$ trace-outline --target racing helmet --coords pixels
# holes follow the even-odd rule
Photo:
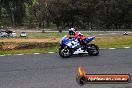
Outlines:
[[[69,31],[69,35],[74,35],[75,31],[75,28],[70,28]]]

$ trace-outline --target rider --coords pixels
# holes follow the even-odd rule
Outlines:
[[[86,44],[84,41],[86,38],[86,36],[85,36],[78,31],[75,30],[75,28],[70,28],[69,31],[69,35],[72,36],[73,35],[72,39],[73,38],[78,38],[80,43],[80,45],[84,46],[83,47],[83,50]]]

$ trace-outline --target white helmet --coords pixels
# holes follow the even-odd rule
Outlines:
[[[68,30],[72,31],[75,31],[75,28],[71,28]]]
[[[69,35],[74,35],[75,31],[75,28],[70,28],[69,31]]]

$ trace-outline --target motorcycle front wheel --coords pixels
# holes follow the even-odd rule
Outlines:
[[[64,58],[68,58],[72,56],[72,50],[68,47],[62,47],[64,48],[59,48],[59,55]]]
[[[88,50],[88,54],[91,56],[95,56],[99,55],[99,49],[97,45],[94,44],[90,44],[87,46]]]

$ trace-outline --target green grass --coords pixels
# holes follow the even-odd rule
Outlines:
[[[55,48],[48,48],[34,49],[29,49],[15,50],[3,50],[5,51],[1,50],[0,51],[0,55],[5,55],[10,54],[14,55],[12,54],[26,54],[39,53],[44,53],[53,52],[57,52],[58,51],[58,47],[53,47]]]
[[[107,36],[103,37],[99,37],[95,38],[95,40],[91,43],[94,43],[98,45],[99,47],[104,48],[117,48],[128,47],[132,47],[132,36],[111,36],[105,37]]]
[[[56,37],[61,37],[67,34],[68,33],[62,32],[64,33],[58,33],[48,32],[46,33],[28,33],[28,38],[47,38],[51,37],[49,38]]]
[[[28,33],[28,38],[50,38],[48,37],[55,38],[53,37],[58,38],[65,36],[63,35],[68,35],[68,32],[64,32],[60,33],[56,32],[48,32],[44,33],[38,32],[39,33],[30,32],[32,33]],[[89,35],[100,34],[109,33],[107,32],[81,32],[85,35]]]

